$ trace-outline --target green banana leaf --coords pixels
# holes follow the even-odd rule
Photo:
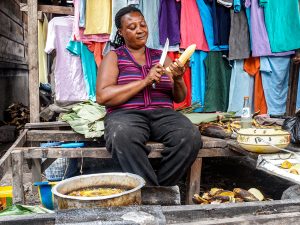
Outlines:
[[[50,213],[54,213],[54,211],[50,210],[47,209],[40,206],[36,206],[20,205],[17,204],[17,205],[10,206],[5,209],[2,211],[0,211],[0,216],[7,216],[20,215],[35,214]]]

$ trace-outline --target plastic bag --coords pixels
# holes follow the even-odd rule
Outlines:
[[[299,111],[294,115],[296,116],[285,119],[283,123],[282,128],[283,129],[287,131],[291,134],[291,143],[299,144],[300,142],[300,111]]]

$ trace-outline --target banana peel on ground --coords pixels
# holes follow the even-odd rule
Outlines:
[[[258,189],[254,188],[250,188],[248,191],[241,188],[234,188],[233,191],[225,190],[221,188],[211,188],[208,192],[204,192],[201,197],[198,193],[193,196],[193,202],[196,204],[211,204],[232,203],[247,202],[268,200]]]

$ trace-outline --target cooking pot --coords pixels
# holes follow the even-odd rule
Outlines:
[[[98,173],[100,174],[83,175],[67,179],[60,182],[53,187],[52,191],[55,197],[59,209],[89,208],[100,207],[123,206],[137,204],[141,204],[141,188],[146,184],[143,178],[137,175],[128,173]],[[67,195],[73,191],[91,187],[100,187],[119,188],[123,188],[127,190],[121,193],[104,196],[91,197],[73,196]]]
[[[281,150],[277,148],[284,148],[288,146],[290,142],[290,134],[286,131],[280,129],[266,128],[249,128],[245,129],[240,129],[237,133],[237,141],[241,147],[251,152],[260,153],[273,153],[278,152]]]

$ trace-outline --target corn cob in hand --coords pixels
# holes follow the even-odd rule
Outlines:
[[[179,58],[178,60],[184,65],[190,57],[191,57],[194,52],[196,48],[196,44],[193,44],[189,46],[183,53]],[[168,66],[166,69],[169,72],[171,72]]]

